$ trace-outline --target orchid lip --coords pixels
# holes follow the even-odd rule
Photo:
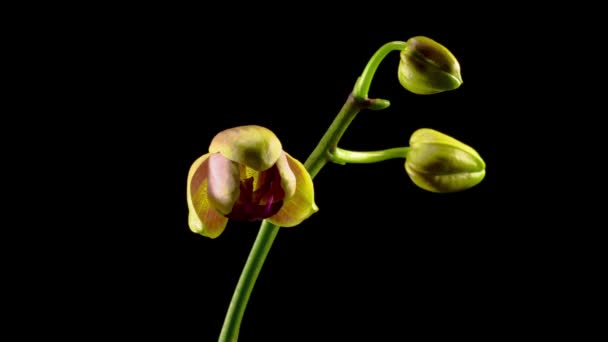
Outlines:
[[[240,195],[233,207],[231,212],[225,215],[227,218],[244,221],[255,221],[267,218],[277,213],[282,207],[285,194],[281,186],[281,179],[277,167],[274,166],[269,169],[261,172],[257,172],[252,176],[241,179],[240,186]]]

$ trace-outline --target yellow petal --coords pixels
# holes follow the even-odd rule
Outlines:
[[[231,128],[218,133],[213,139],[209,148],[210,153],[220,152],[225,157],[233,161],[247,166],[257,171],[263,171],[273,166],[279,157],[282,151],[282,146],[279,140],[273,132],[266,128],[254,125],[248,125]]]
[[[283,200],[284,202],[290,199],[294,194],[296,190],[296,177],[290,166],[285,152],[282,152],[276,164],[279,174],[281,178],[281,187],[284,192],[284,196]]]
[[[208,185],[207,192],[210,203],[219,213],[226,215],[230,213],[240,194],[240,169],[238,164],[226,158],[219,153],[212,153],[207,160],[208,165],[207,169],[208,175]]]
[[[208,160],[209,154],[205,154],[193,163],[189,171],[187,185],[187,202],[189,211],[188,222],[190,229],[194,232],[210,238],[215,238],[222,233],[227,223],[228,219],[220,214],[212,208],[209,202],[207,194],[208,174]]]
[[[285,152],[285,154],[289,166],[295,176],[296,180],[296,191],[290,199],[285,201],[278,213],[268,218],[268,221],[279,226],[286,227],[290,227],[298,225],[304,220],[317,211],[319,210],[314,201],[314,189],[312,180],[308,172],[302,164]]]

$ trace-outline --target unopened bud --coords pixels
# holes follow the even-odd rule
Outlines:
[[[406,47],[400,53],[401,58],[398,71],[398,78],[403,87],[416,94],[433,94],[458,88],[462,83],[462,78],[460,74],[460,66],[457,60],[451,52],[442,45],[431,39],[423,36],[410,38],[406,43]]]
[[[407,154],[405,168],[412,181],[418,186],[428,191],[441,193],[461,191],[472,187],[481,182],[485,175],[485,163],[478,153],[472,148],[451,137],[431,129],[420,129],[413,133],[410,139],[410,149]]]

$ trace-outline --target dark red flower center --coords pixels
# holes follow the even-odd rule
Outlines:
[[[278,212],[282,206],[284,197],[284,192],[281,186],[281,178],[276,165],[269,169],[261,172],[255,176],[251,176],[241,179],[240,184],[240,196],[234,205],[232,210],[226,217],[237,220],[254,221],[261,220],[272,216]]]

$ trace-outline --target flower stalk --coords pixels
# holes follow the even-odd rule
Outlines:
[[[237,342],[243,315],[250,296],[261,269],[280,227],[264,220],[261,225],[260,229],[235,289],[222,329],[219,342]],[[360,111],[374,105],[376,101],[367,99],[363,100],[355,98],[352,93],[316,147],[303,165],[313,179],[323,167],[332,160],[332,155],[337,148],[337,144],[352,121]]]
[[[313,179],[328,162],[333,161],[332,157],[335,153],[338,143],[348,127],[359,112],[365,109],[379,110],[386,108],[391,104],[386,100],[366,98],[376,68],[390,51],[399,50],[401,45],[393,43],[383,45],[377,53],[373,55],[363,73],[356,83],[355,90],[348,97],[345,103],[330,126],[317,145],[306,160],[304,166]],[[279,226],[272,224],[265,219],[261,225],[260,229],[239,280],[227,312],[220,336],[219,342],[237,342],[241,322],[247,303],[264,262],[279,230]]]
[[[338,148],[338,144],[346,130],[359,112],[366,109],[373,110],[381,110],[390,106],[390,101],[383,99],[369,99],[368,93],[374,75],[381,61],[392,51],[402,51],[402,62],[399,69],[400,81],[405,88],[416,93],[430,93],[455,89],[459,85],[452,81],[450,72],[457,69],[445,69],[444,65],[437,63],[443,61],[441,56],[447,49],[422,39],[422,44],[412,44],[416,41],[401,42],[401,41],[390,42],[382,46],[370,59],[343,106],[330,126],[303,165],[312,180],[328,162],[340,164],[351,163],[373,163],[396,158],[406,158],[411,152],[410,147],[401,147],[378,151],[359,152]],[[238,282],[229,306],[218,342],[237,342],[241,323],[248,301],[265,260],[278,233],[280,226],[265,219],[262,223],[259,231]],[[420,67],[420,63],[427,63],[431,68],[440,67],[427,79],[422,71],[425,66]],[[404,63],[403,51],[409,46],[415,49],[420,45],[425,49],[420,53],[409,50]],[[451,54],[447,60],[451,63]]]

